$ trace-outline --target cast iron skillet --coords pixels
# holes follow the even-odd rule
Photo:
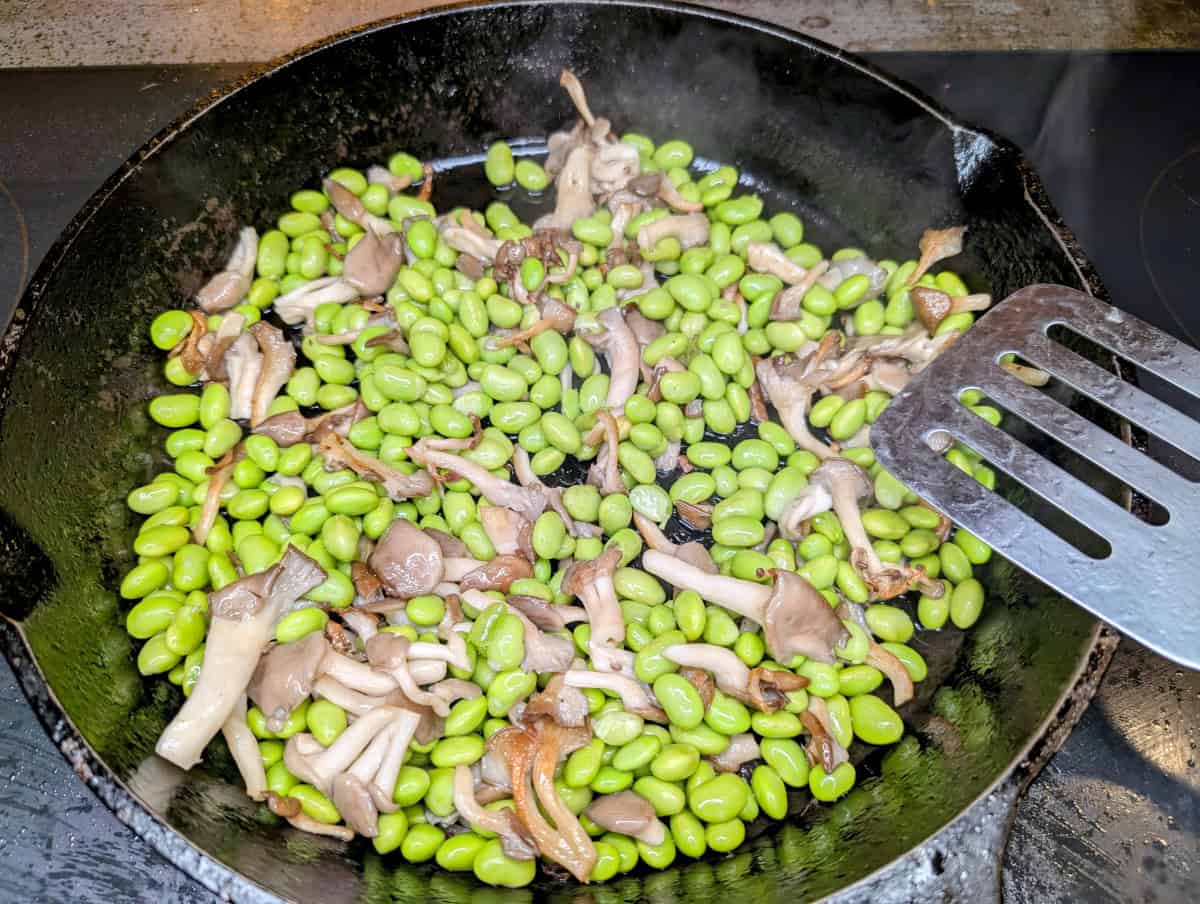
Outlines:
[[[969,251],[955,263],[972,287],[1001,297],[1030,282],[1055,282],[1099,292],[1096,276],[1045,199],[1036,176],[1011,145],[958,122],[931,102],[851,56],[802,36],[713,12],[662,3],[513,3],[436,12],[378,25],[308,48],[226,91],[152,140],[96,193],[42,263],[0,347],[0,551],[0,638],[31,702],[77,772],[135,831],[204,885],[239,899],[464,901],[484,891],[473,879],[379,858],[365,843],[346,846],[259,823],[223,750],[210,753],[203,768],[184,774],[151,756],[154,740],[181,700],[169,683],[140,679],[115,588],[129,566],[134,525],[123,495],[164,466],[161,430],[147,421],[145,401],[162,389],[161,360],[145,336],[153,314],[181,304],[226,258],[238,224],[273,222],[293,190],[341,163],[365,165],[401,148],[440,160],[476,154],[496,137],[538,139],[574,115],[555,80],[564,65],[581,75],[595,107],[622,128],[689,139],[704,156],[738,164],[748,185],[803,215],[811,238],[827,248],[851,243],[879,256],[914,247],[924,226],[967,223]],[[867,757],[858,788],[836,807],[814,809],[748,842],[736,855],[631,876],[590,890],[544,881],[527,891],[485,894],[515,900],[722,900],[797,900],[829,894],[875,874],[872,895],[935,893],[969,871],[994,880],[1004,833],[1004,804],[1059,744],[1093,691],[1114,644],[1089,616],[998,560],[984,579],[991,595],[984,620],[965,636],[951,630],[915,639],[934,670],[922,696],[906,710],[911,737],[892,753]],[[476,168],[436,179],[437,204],[480,203],[486,194]],[[1004,782],[1003,800],[971,805]]]

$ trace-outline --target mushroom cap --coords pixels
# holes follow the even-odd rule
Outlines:
[[[260,660],[247,691],[250,698],[266,716],[268,729],[272,731],[280,730],[289,713],[310,694],[319,666],[330,645],[321,632],[314,632],[297,641],[276,645]]]
[[[473,589],[484,590],[499,590],[506,593],[516,579],[533,577],[533,570],[528,560],[518,555],[498,555],[489,561],[466,574],[459,582],[459,588],[464,591]]]
[[[952,304],[952,299],[947,293],[924,286],[915,286],[910,291],[910,296],[914,310],[926,330],[931,334],[935,331],[940,323],[950,312]]]
[[[309,429],[307,419],[298,411],[294,410],[280,413],[265,419],[252,429],[252,433],[267,436],[273,440],[282,448],[290,447],[303,440]]]
[[[332,783],[332,798],[337,811],[355,832],[367,838],[374,838],[378,833],[378,810],[366,785],[356,776],[347,772],[336,777]]]
[[[402,635],[390,632],[379,632],[366,642],[365,649],[368,660],[373,668],[383,671],[389,671],[403,667],[406,663],[411,642]]]
[[[564,575],[561,587],[563,592],[569,595],[579,596],[584,588],[595,583],[599,577],[612,575],[620,561],[621,555],[621,550],[614,546],[593,560],[573,563]]]
[[[644,798],[634,792],[626,790],[603,795],[589,805],[584,813],[596,824],[609,831],[638,838],[652,845],[661,843],[665,836],[653,806]],[[658,842],[652,841],[644,836],[650,832],[658,837]]]
[[[798,653],[821,662],[831,663],[835,661],[834,649],[847,632],[823,595],[806,580],[793,572],[778,569],[770,598],[766,607],[763,627],[766,645],[775,661],[786,664]]]
[[[810,474],[809,482],[825,487],[831,495],[838,496],[835,487],[847,484],[853,489],[855,501],[869,499],[873,494],[873,484],[867,472],[856,464],[844,458],[835,456],[827,459]]]
[[[368,560],[370,567],[381,580],[388,595],[406,599],[430,592],[440,583],[443,573],[443,552],[437,540],[406,520],[398,519],[393,521],[376,545]]]
[[[382,295],[390,288],[405,258],[403,237],[398,233],[389,233],[381,236],[368,229],[345,257],[343,278],[364,296]]]
[[[580,689],[566,684],[561,671],[553,677],[544,689],[530,700],[523,714],[523,722],[538,717],[549,717],[561,725],[578,728],[586,724],[589,708],[588,700]]]

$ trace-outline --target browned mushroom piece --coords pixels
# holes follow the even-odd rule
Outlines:
[[[911,676],[902,661],[892,653],[877,643],[872,642],[869,647],[866,663],[880,670],[889,680],[893,687],[894,705],[898,707],[911,700],[914,693],[914,686]]]
[[[676,211],[683,213],[694,213],[704,211],[704,204],[699,201],[689,201],[681,193],[673,181],[667,175],[662,175],[660,179],[655,183],[656,187],[653,194],[660,200]]]
[[[443,554],[438,543],[419,528],[404,519],[395,519],[380,538],[368,561],[372,571],[376,574],[390,596],[407,599],[431,592],[443,578]]]
[[[400,192],[412,185],[414,180],[410,174],[395,175],[388,168],[378,165],[371,165],[367,171],[367,178],[368,184],[377,184],[385,186],[391,194]]]
[[[457,582],[461,590],[496,590],[507,593],[514,581],[533,577],[532,566],[527,559],[519,555],[497,555],[493,559],[474,568]]]
[[[643,252],[651,251],[663,239],[671,237],[676,238],[684,250],[706,244],[709,238],[710,222],[704,213],[698,212],[684,215],[669,215],[646,224],[638,230],[637,241],[639,249]]]
[[[944,319],[956,313],[985,311],[991,304],[992,298],[987,294],[975,294],[964,296],[952,296],[942,291],[924,286],[915,286],[909,290],[913,309],[919,319],[929,333],[933,334]]]
[[[469,557],[469,550],[463,542],[453,535],[435,528],[424,528],[425,533],[436,541],[441,549],[444,556],[450,558]],[[458,620],[461,621],[461,615]]]
[[[201,350],[201,342],[208,334],[207,319],[199,310],[191,310],[192,326],[185,339],[174,347],[169,353],[168,357],[179,357],[187,373],[198,377],[205,368],[206,356]]]
[[[848,751],[833,737],[832,719],[823,698],[810,694],[808,707],[800,716],[803,725],[810,735],[810,740],[807,746],[808,759],[812,765],[820,764],[826,773],[831,773],[840,765],[849,760]]]
[[[541,317],[528,327],[488,342],[492,348],[498,349],[529,342],[538,335],[549,330],[553,330],[567,336],[573,328],[577,315],[573,309],[546,295],[537,302]]]
[[[209,595],[210,626],[206,642],[204,661],[191,695],[160,736],[155,749],[158,754],[183,769],[189,769],[199,761],[204,748],[221,727],[246,691],[263,651],[272,638],[275,624],[282,613],[298,599],[326,579],[325,571],[314,561],[290,544],[281,560],[270,569],[238,580]]]
[[[366,208],[360,198],[340,183],[330,178],[325,178],[322,183],[322,187],[337,212],[366,231],[380,236],[395,232],[396,228],[388,219],[371,214]]]
[[[362,603],[374,602],[382,598],[382,582],[370,569],[365,562],[357,561],[351,563],[351,579],[354,586],[357,602]]]
[[[766,647],[776,661],[788,664],[797,653],[823,662],[834,662],[834,648],[845,636],[845,629],[834,613],[823,595],[799,575],[783,570],[774,570],[774,584],[770,587],[757,583],[705,572],[678,559],[654,550],[647,550],[643,555],[643,568],[681,590],[690,589],[706,599],[763,625]]]
[[[249,331],[258,343],[263,359],[263,364],[254,388],[251,407],[251,425],[255,426],[267,419],[269,407],[279,392],[292,376],[295,367],[296,353],[294,346],[281,330],[263,321],[258,321],[251,326]]]
[[[616,649],[623,647],[625,635],[625,626],[613,583],[613,574],[621,558],[620,548],[612,547],[595,559],[584,562],[576,561],[566,570],[561,585],[562,592],[579,598],[587,612],[590,626],[589,650],[592,654],[594,663],[597,650]]]
[[[745,764],[761,757],[761,753],[757,740],[753,734],[747,733],[741,733],[730,736],[729,743],[725,749],[715,756],[708,758],[714,769],[718,773],[736,772]]]
[[[193,531],[193,542],[198,545],[204,545],[219,513],[221,503],[220,499],[222,491],[230,478],[235,465],[244,455],[244,447],[240,443],[228,452],[222,458],[206,471],[208,486],[198,519]]]
[[[705,669],[686,666],[679,668],[679,674],[695,688],[702,701],[703,706],[706,712],[712,702],[716,689],[716,685],[714,679]]]
[[[507,597],[508,605],[526,618],[542,631],[558,631],[566,628],[569,624],[588,621],[586,611],[580,607],[552,604],[538,597],[513,593]]]
[[[961,253],[963,246],[963,240],[966,230],[965,225],[940,229],[928,229],[924,231],[919,241],[920,258],[917,266],[906,282],[907,287],[913,287],[935,263]]]
[[[717,686],[722,692],[740,699],[745,697],[750,680],[750,670],[731,649],[712,644],[699,643],[669,645],[661,652],[664,658],[681,666],[699,670],[711,675]]]
[[[615,142],[598,146],[593,153],[590,168],[591,183],[590,188],[592,194],[606,196],[626,188],[641,173],[639,149],[633,145],[622,142]]]
[[[640,311],[632,301],[623,307],[622,311],[626,324],[633,333],[639,345],[643,349],[666,333],[665,328],[661,322],[647,318]]]
[[[398,233],[392,232],[380,235],[369,229],[349,252],[344,259],[342,278],[363,296],[367,297],[387,293],[405,260],[404,238]]]
[[[810,683],[808,678],[786,670],[757,667],[750,671],[748,690],[749,703],[762,712],[773,712],[783,708],[790,702],[787,693],[806,688]]]
[[[940,597],[944,592],[943,585],[928,578],[922,568],[901,564],[885,564],[879,557],[862,523],[859,501],[873,498],[873,484],[866,472],[854,463],[839,457],[831,457],[810,474],[810,484],[821,486],[831,497],[832,505],[851,548],[850,561],[877,599],[886,599],[894,597],[915,587],[930,596]]]
[[[365,783],[352,773],[346,772],[333,779],[331,797],[334,805],[346,824],[358,834],[368,838],[377,837],[378,811]]]
[[[535,859],[537,852],[534,842],[512,809],[486,810],[477,797],[474,780],[470,767],[460,764],[455,767],[453,779],[453,803],[460,816],[476,831],[492,833],[499,836],[505,854],[514,859],[527,861]]]
[[[681,519],[689,526],[698,530],[708,530],[712,524],[712,505],[693,503],[680,499],[675,502],[675,509]],[[697,564],[694,558],[688,558],[693,564]]]
[[[590,820],[605,830],[634,838],[650,846],[662,844],[666,836],[666,828],[658,818],[653,806],[645,798],[631,791],[621,791],[600,796],[588,806],[585,812]]]
[[[514,555],[522,552],[521,541],[521,533],[529,529],[530,521],[507,506],[482,506],[479,511],[479,519],[487,536],[498,554],[505,555]]]
[[[282,448],[286,448],[301,442],[309,432],[309,421],[297,410],[293,410],[274,415],[265,419],[253,427],[252,433],[267,436],[273,440]]]
[[[636,390],[640,374],[641,349],[634,334],[625,321],[621,309],[614,307],[604,310],[594,318],[578,318],[576,322],[576,333],[595,349],[605,355],[610,375],[610,382],[605,407],[614,414],[622,413],[624,405]]]
[[[248,696],[264,714],[268,731],[281,732],[290,713],[310,695],[321,664],[330,646],[321,632],[314,632],[299,640],[290,643],[274,645],[260,660],[247,689]]]
[[[223,312],[239,304],[246,296],[250,289],[254,274],[258,248],[258,235],[252,227],[244,227],[239,232],[238,241],[224,269],[209,280],[196,294],[197,305],[204,312],[210,314]]]
[[[403,501],[416,496],[428,496],[433,490],[433,480],[426,471],[416,471],[410,474],[401,471],[359,451],[351,444],[335,433],[330,432],[320,440],[317,452],[323,456],[326,470],[348,468],[365,479],[382,484],[389,498],[395,501]]]

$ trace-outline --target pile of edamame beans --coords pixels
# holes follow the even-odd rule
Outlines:
[[[641,173],[660,172],[688,202],[699,202],[711,223],[708,242],[685,250],[671,237],[644,253],[660,286],[646,287],[647,271],[629,262],[607,266],[613,217],[603,204],[570,228],[581,249],[571,278],[542,289],[583,316],[628,303],[666,331],[641,351],[648,369],[669,356],[686,366],[662,375],[655,401],[644,381],[621,413],[618,459],[627,492],[607,494],[573,480],[561,497],[570,519],[598,529],[574,537],[556,510],[541,513],[532,527],[532,577],[514,580],[509,592],[563,605],[575,602],[560,587],[566,566],[618,547],[622,558],[613,578],[637,679],[653,692],[671,724],[648,722],[603,690],[587,689],[592,740],[568,756],[554,785],[568,808],[580,815],[597,796],[629,790],[648,801],[668,829],[662,844],[650,845],[581,819],[597,850],[591,880],[737,849],[760,816],[781,821],[810,798],[832,802],[851,790],[857,774],[849,761],[829,773],[807,755],[802,714],[815,696],[823,700],[838,744],[893,745],[905,730],[901,716],[885,699],[881,670],[864,663],[868,638],[857,624],[832,664],[803,659],[771,663],[761,631],[690,591],[676,594],[637,566],[644,541],[631,524],[635,511],[664,526],[680,502],[711,507],[711,556],[723,574],[767,583],[776,568],[796,571],[836,606],[846,600],[863,605],[870,633],[920,683],[928,671],[914,641],[919,632],[969,628],[980,617],[985,592],[972,571],[989,560],[991,549],[962,529],[941,540],[938,516],[880,467],[868,445],[839,450],[871,475],[875,495],[861,516],[880,560],[918,565],[946,586],[944,595],[877,602],[853,566],[842,526],[832,511],[816,515],[802,540],[766,539],[773,520],[821,462],[774,421],[752,422],[753,359],[799,352],[831,331],[848,328],[857,336],[898,335],[915,320],[907,283],[917,260],[879,260],[889,277],[880,296],[861,303],[869,281],[860,275],[807,291],[798,320],[770,319],[781,279],[746,266],[749,243],[774,243],[801,268],[863,255],[857,248],[823,249],[806,240],[804,223],[791,211],[768,214],[760,197],[742,192],[735,166],[699,169],[690,144],[625,133],[620,140],[638,149]],[[422,437],[481,438],[461,455],[507,480],[516,446],[530,456],[532,472],[552,486],[570,458],[590,462],[599,450],[587,443],[612,379],[584,338],[547,329],[521,348],[495,346],[493,333],[527,327],[539,317],[488,269],[476,280],[455,268],[458,255],[441,237],[433,204],[341,167],[328,175],[401,230],[410,256],[383,300],[391,324],[368,325],[378,311],[360,302],[321,304],[298,344],[298,365],[268,412],[318,414],[361,401],[367,410],[345,437],[357,449],[406,474],[417,470],[406,453]],[[199,383],[177,354],[166,359],[164,377],[174,388],[149,402],[174,467],[128,493],[128,507],[143,519],[132,548],[138,560],[120,583],[129,634],[141,641],[138,669],[190,693],[204,658],[209,592],[272,566],[291,543],[321,565],[328,577],[274,628],[280,645],[323,630],[357,600],[351,569],[396,518],[447,532],[482,561],[496,556],[475,487],[454,474],[427,496],[393,501],[380,484],[346,469],[330,470],[308,441],[283,448],[230,417],[230,393],[221,382]],[[449,668],[485,693],[454,703],[440,739],[410,746],[392,796],[398,810],[380,814],[375,850],[514,887],[533,881],[539,862],[511,859],[494,837],[451,824],[453,768],[479,762],[488,737],[510,725],[510,712],[551,678],[521,670],[521,620],[463,604],[472,669]],[[344,257],[364,230],[333,211],[324,191],[304,188],[258,243],[255,277],[237,311],[248,325],[271,316],[273,300],[317,278],[341,275]],[[745,666],[792,670],[810,682],[776,712],[761,712],[718,690],[708,707],[662,650],[686,642],[729,648]],[[272,792],[298,801],[305,815],[323,824],[341,821],[332,800],[291,773],[282,761],[286,739],[304,731],[328,746],[352,723],[344,709],[316,698],[295,707],[282,730],[271,732],[257,707],[247,712]],[[503,200],[507,194],[545,192],[553,181],[540,164],[498,141],[483,166],[499,197],[473,217],[497,239],[519,241],[533,232]],[[873,390],[856,399],[825,394],[807,414],[814,432],[845,444],[888,405],[888,393]],[[408,600],[404,623],[382,629],[435,643],[447,602],[433,594]],[[201,545],[192,540],[214,465],[239,445],[243,452],[220,496],[221,512]],[[194,323],[188,310],[168,310],[149,326],[152,344],[168,353],[185,341]],[[711,762],[742,732],[754,735],[761,754],[737,772],[718,772]],[[970,450],[955,446],[948,458],[987,486],[995,476]],[[400,152],[386,162],[389,173],[418,185],[424,174],[419,160]],[[545,286],[546,264],[527,256],[516,275],[528,293]],[[968,293],[960,277],[945,269],[918,282],[956,297]],[[683,464],[661,474],[654,461],[679,442]],[[406,354],[369,341],[398,329],[407,342]],[[659,206],[629,221],[625,237],[670,211]],[[588,662],[587,623],[571,631],[581,661]],[[972,313],[948,317],[936,332],[969,328]],[[1000,415],[975,397],[963,400],[991,421]],[[320,337],[351,335],[352,342],[326,344]]]

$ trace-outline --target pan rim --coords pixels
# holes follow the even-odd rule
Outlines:
[[[0,339],[0,424],[7,407],[11,374],[26,329],[35,321],[56,271],[94,215],[145,162],[170,146],[192,123],[262,79],[329,48],[408,23],[469,14],[480,8],[579,6],[647,9],[726,24],[781,40],[848,67],[909,99],[955,134],[985,141],[1000,151],[1021,181],[1025,200],[1069,260],[1086,291],[1103,300],[1109,300],[1096,271],[1057,212],[1033,166],[1010,140],[964,121],[923,92],[855,54],[799,32],[736,14],[675,0],[470,0],[401,14],[343,30],[258,65],[196,102],[132,153],[88,199],[55,240],[34,271]],[[91,747],[59,702],[18,623],[0,618],[0,646],[38,720],[76,774],[120,821],[178,869],[214,893],[238,901],[271,902],[283,900],[252,879],[224,864],[173,828],[117,777]],[[997,776],[954,816],[908,851],[820,900],[833,900],[860,891],[887,871],[958,827],[985,799],[1014,779],[1020,792],[1062,744],[1094,694],[1117,646],[1118,634],[1096,620],[1070,678],[1050,712]]]

